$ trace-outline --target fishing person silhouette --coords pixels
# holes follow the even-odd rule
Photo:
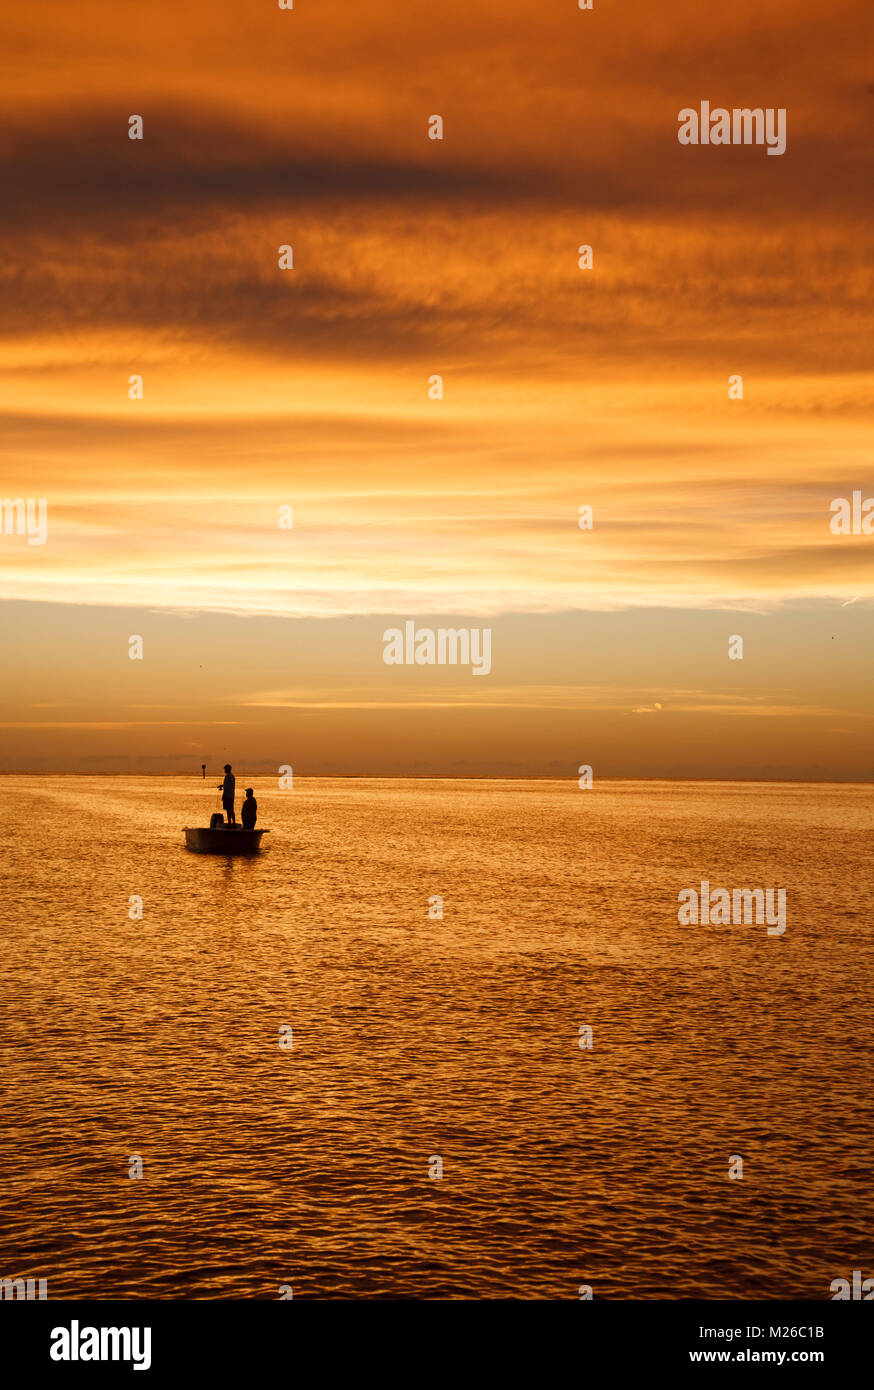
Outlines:
[[[253,788],[246,788],[245,798],[241,808],[241,817],[243,828],[248,830],[254,829],[257,818],[257,802],[254,796]]]
[[[225,776],[223,782],[218,789],[222,792],[222,805],[227,817],[227,824],[232,825],[236,824],[234,805],[235,795],[235,778],[230,764],[226,764],[224,768]]]

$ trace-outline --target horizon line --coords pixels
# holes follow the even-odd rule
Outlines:
[[[616,776],[604,775],[594,779],[592,786],[600,782],[740,783],[778,785],[790,784],[811,785],[843,785],[874,786],[874,776],[863,778],[782,776]],[[507,773],[479,774],[395,773],[308,773],[294,775],[298,781],[323,780],[345,780],[484,781],[500,781],[511,780],[526,781],[577,782],[577,775]],[[207,778],[197,779],[194,772],[117,771],[0,770],[0,777],[143,777],[192,779],[202,784],[215,774],[209,773]],[[275,777],[276,773],[247,772],[240,777]]]

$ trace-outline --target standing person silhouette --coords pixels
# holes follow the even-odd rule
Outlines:
[[[241,820],[244,829],[254,829],[257,818],[257,802],[254,796],[253,788],[247,788],[245,798],[241,810]]]
[[[230,764],[225,764],[224,769],[225,775],[224,780],[219,788],[222,792],[222,805],[227,817],[227,824],[232,825],[236,824],[234,807],[235,793],[235,778]]]

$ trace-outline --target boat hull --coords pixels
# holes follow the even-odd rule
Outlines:
[[[267,831],[237,827],[212,828],[202,827],[189,828],[185,827],[186,847],[194,852],[233,855],[250,855],[259,853],[262,835]]]

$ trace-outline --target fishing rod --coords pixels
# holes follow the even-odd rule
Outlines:
[[[213,810],[210,816],[210,828],[214,827],[217,821],[220,819],[223,825],[225,819],[224,814],[224,807],[220,800],[223,788],[223,785],[217,785]],[[206,775],[206,764],[202,764],[202,775],[204,782]]]

